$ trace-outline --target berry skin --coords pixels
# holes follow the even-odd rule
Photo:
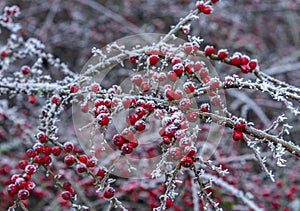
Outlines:
[[[200,111],[204,112],[208,112],[210,108],[209,104],[205,103],[200,106]]]
[[[32,104],[33,104],[37,101],[36,100],[35,96],[32,95],[28,97],[28,102]]]
[[[138,119],[139,118],[137,114],[133,113],[132,113],[128,115],[127,114],[126,121],[127,123],[131,125],[134,125]]]
[[[35,173],[37,169],[36,170],[36,166],[32,165],[27,165],[25,169],[25,172],[30,175],[34,174]]]
[[[197,1],[196,4],[197,9],[201,11],[203,10],[205,6],[203,1]]]
[[[117,135],[114,135],[112,141],[115,146],[122,146],[125,141],[123,137],[119,134],[115,134]]]
[[[71,199],[72,195],[69,191],[65,191],[61,193],[61,197],[65,200],[67,201]]]
[[[189,63],[185,64],[185,65],[184,69],[185,67],[185,72],[190,73],[188,74],[193,74],[194,72],[194,67],[193,63]]]
[[[138,59],[138,56],[134,55],[130,55],[129,57],[129,61],[132,63],[137,63]]]
[[[246,74],[250,72],[251,70],[249,66],[247,65],[241,65],[241,67],[240,68],[242,73]]]
[[[20,162],[19,160],[18,167],[23,170],[24,170],[27,165],[28,165],[28,161],[26,160],[21,160]]]
[[[107,187],[106,189],[105,187],[104,193],[104,197],[107,199],[109,199],[113,197],[115,193],[115,189],[111,187]]]
[[[193,159],[191,157],[185,156],[181,159],[181,165],[186,168],[190,168],[193,164]]]
[[[219,60],[222,60],[228,57],[228,51],[225,49],[220,49],[217,54]]]
[[[7,192],[8,190],[8,194],[12,196],[17,194],[18,192],[18,188],[15,186],[17,185],[11,184],[9,186],[8,184]]]
[[[28,199],[30,194],[28,190],[24,189],[22,189],[18,191],[18,198],[22,200],[24,200]]]
[[[73,151],[74,150],[74,146],[73,143],[69,142],[65,142],[63,146],[65,151],[69,153]]]
[[[36,186],[36,184],[34,182],[31,181],[27,182],[27,184],[26,189],[30,192],[32,192]]]
[[[72,188],[72,184],[70,182],[66,181],[64,182],[63,183],[63,188],[66,190],[71,190]]]
[[[190,99],[189,98],[186,98],[182,99],[179,103],[179,105],[180,109],[185,110],[186,110],[190,107],[191,103]]]
[[[145,81],[141,83],[141,89],[145,92],[149,91],[149,83]]]
[[[80,173],[86,172],[87,168],[85,164],[80,164],[82,163],[78,164],[77,163],[76,168],[77,172]]]
[[[87,165],[89,167],[95,167],[97,163],[97,160],[93,158],[89,159],[88,158]]]
[[[191,82],[186,82],[183,86],[184,90],[186,93],[190,93],[194,92],[195,88],[194,84]]]
[[[66,157],[65,155],[64,161],[66,165],[71,166],[75,163],[75,158],[71,155],[67,155]]]
[[[143,80],[142,76],[139,74],[135,75],[131,78],[131,80],[135,85],[140,86]]]
[[[26,75],[30,73],[30,67],[28,66],[22,66],[21,71],[23,75]]]
[[[31,149],[28,149],[25,154],[26,154],[27,157],[31,158],[36,156],[36,154],[35,150]]]
[[[254,70],[257,66],[257,60],[255,59],[252,60],[251,59],[248,65],[251,70]]]
[[[148,61],[149,65],[153,65],[157,64],[157,63],[159,60],[159,56],[157,55],[151,55],[148,59]]]
[[[0,53],[2,57],[6,57],[7,56],[7,52],[4,50],[2,51],[0,52],[2,53]]]
[[[51,98],[51,102],[54,104],[58,104],[60,101],[61,100],[60,97],[56,96],[54,96]]]
[[[189,54],[192,53],[193,49],[193,47],[192,43],[184,43],[184,45],[183,45],[185,53]]]
[[[79,85],[75,83],[76,84],[72,84],[70,88],[70,92],[73,93],[75,93],[79,91]]]
[[[243,139],[243,133],[241,131],[235,130],[234,131],[232,137],[234,141],[242,141]]]
[[[197,148],[193,146],[187,146],[184,150],[185,155],[189,157],[191,157],[195,155],[197,151]]]
[[[43,132],[39,132],[37,135],[37,139],[42,143],[44,143],[47,139],[47,137],[45,133]]]
[[[187,115],[187,120],[190,122],[196,122],[198,119],[198,114],[195,112],[189,112]]]
[[[130,97],[125,97],[122,99],[122,103],[125,108],[129,108],[130,106],[135,104],[136,102],[134,98]]]
[[[133,146],[130,145],[132,144],[126,143],[122,145],[121,150],[124,154],[130,154],[133,150]]]
[[[61,148],[59,146],[56,146],[52,147],[52,154],[55,156],[59,156],[61,152]]]
[[[21,189],[26,187],[27,183],[25,179],[21,177],[19,177],[18,179],[17,177],[15,184],[18,189]]]
[[[176,74],[179,78],[180,77],[184,71],[184,69],[185,69],[183,64],[182,63],[178,63],[174,65],[173,66],[173,70]]]
[[[178,75],[173,71],[169,71],[167,75],[168,79],[173,82],[177,80],[178,79]]]
[[[94,83],[90,85],[92,86],[90,88],[92,89],[90,90],[96,93],[99,92],[100,88],[99,84],[98,83]]]
[[[167,197],[165,203],[165,208],[168,209],[172,206],[172,199],[169,197]]]
[[[103,113],[102,113],[98,115],[97,118],[98,124],[102,126],[107,125],[109,123],[109,119],[107,114]]]
[[[78,156],[78,160],[83,163],[87,163],[88,158],[87,155],[81,154],[83,155],[80,155]]]
[[[244,120],[240,118],[240,119],[237,120],[234,125],[234,129],[239,131],[243,131],[245,129],[246,125],[246,124],[245,120]]]
[[[202,11],[204,15],[205,13],[206,15],[211,14],[213,10],[211,6],[210,5],[206,5],[203,9]]]
[[[204,50],[205,54],[209,56],[213,54],[215,51],[214,47],[212,46],[207,45]]]
[[[247,65],[248,64],[250,60],[249,56],[245,55],[242,55],[241,58],[241,65]]]
[[[231,64],[237,66],[241,65],[241,58],[240,54],[237,53],[232,56],[234,57],[231,57],[230,62]]]
[[[146,105],[145,106],[146,109],[150,112],[154,111],[154,110],[156,106],[155,107],[155,102],[153,101],[147,101]]]
[[[211,0],[211,3],[214,4],[218,2],[220,0]]]
[[[214,106],[219,106],[221,102],[221,100],[219,96],[213,96],[210,100],[211,105]]]
[[[201,78],[203,79],[207,77],[208,77],[209,72],[207,68],[201,68],[199,72]]]
[[[135,112],[138,116],[139,118],[143,117],[146,113],[146,110],[142,107],[137,107],[135,110]]]
[[[171,148],[170,151],[170,155],[171,159],[175,160],[179,160],[181,158],[182,154],[181,149],[178,147],[173,147],[175,148]]]
[[[211,89],[215,89],[219,87],[220,83],[219,79],[215,78],[213,78],[209,81],[209,85]]]
[[[123,137],[124,138],[127,140],[132,140],[134,137],[133,131],[131,129],[127,128],[125,128],[122,132],[122,134],[121,134]]]
[[[146,124],[145,121],[141,120],[138,120],[135,124],[135,126],[136,130],[141,131],[142,131],[146,128]]]

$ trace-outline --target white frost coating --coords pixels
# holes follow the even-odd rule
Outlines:
[[[238,198],[240,199],[251,208],[256,211],[261,211],[264,209],[259,208],[246,194],[241,191],[237,189],[233,186],[224,181],[224,180],[210,174],[204,174],[199,176],[201,177],[199,178],[208,179],[212,179],[213,182],[218,185],[225,189],[229,192],[234,195]]]

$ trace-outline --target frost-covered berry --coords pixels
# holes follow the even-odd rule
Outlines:
[[[159,56],[157,55],[151,55],[150,57],[149,55],[148,61],[149,65],[153,65],[157,64],[157,63],[159,60]]]
[[[65,191],[61,193],[61,197],[65,200],[67,201],[71,199],[72,195],[69,191]]]
[[[209,45],[207,45],[204,50],[205,54],[209,56],[212,55],[215,51],[214,47]]]
[[[28,199],[30,194],[28,190],[24,189],[22,189],[18,191],[18,198],[22,200],[24,200]]]
[[[188,168],[192,166],[193,164],[193,159],[192,158],[188,156],[184,156],[181,160],[181,165],[186,168]]]
[[[106,189],[105,187],[104,193],[104,197],[107,199],[109,199],[113,197],[115,193],[115,189],[111,187],[107,187]]]
[[[238,130],[234,130],[232,136],[233,140],[236,141],[242,141],[243,139],[243,133],[242,132]]]

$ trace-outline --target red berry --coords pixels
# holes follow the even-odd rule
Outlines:
[[[201,78],[203,79],[207,77],[209,73],[208,69],[206,68],[201,68],[199,72]]]
[[[55,104],[58,104],[60,101],[61,100],[60,97],[56,96],[54,96],[51,98],[51,102]]]
[[[194,92],[195,88],[194,84],[192,83],[194,82],[186,82],[185,84],[184,82],[183,88],[186,93],[190,93]]]
[[[153,101],[147,101],[146,105],[145,106],[146,109],[150,112],[154,111],[154,110],[156,106],[155,107],[155,102]]]
[[[182,63],[178,63],[174,65],[173,66],[173,71],[178,75],[176,76],[180,77],[184,71],[184,69],[185,69],[183,64]]]
[[[26,152],[26,156],[30,158],[37,156],[36,155],[36,154],[35,150],[31,149],[28,149]]]
[[[15,185],[16,185],[18,189],[21,189],[26,187],[27,183],[25,179],[21,177],[20,177],[16,179]]]
[[[196,61],[194,65],[194,69],[197,71],[199,71],[203,66],[203,65],[200,61]]]
[[[250,60],[249,56],[245,55],[242,55],[241,58],[241,65],[247,65],[248,64]]]
[[[148,63],[151,65],[155,65],[159,60],[159,56],[157,55],[151,55],[148,59]]]
[[[100,168],[99,170],[98,168],[97,175],[98,177],[103,178],[104,178],[105,174],[106,174],[106,170],[102,168]]]
[[[184,69],[187,73],[192,74],[194,73],[194,67],[193,63],[186,63],[184,67],[186,69]]]
[[[17,189],[16,185],[12,184],[10,184],[7,189],[9,195],[12,195],[10,196],[17,194],[18,192],[18,187]]]
[[[75,158],[71,155],[66,155],[64,159],[65,164],[69,166],[73,165],[75,162]]]
[[[163,136],[162,138],[162,142],[168,145],[172,143],[172,138],[168,136]]]
[[[167,197],[165,203],[165,208],[168,209],[172,206],[172,199],[169,197]]]
[[[23,170],[24,170],[27,165],[28,165],[28,161],[26,160],[21,160],[20,162],[19,160],[18,167]]]
[[[204,50],[205,54],[209,56],[213,54],[215,51],[214,47],[212,46],[207,45]]]
[[[36,100],[35,96],[32,95],[28,97],[28,102],[32,104],[33,104],[37,101]]]
[[[235,53],[233,56],[232,58],[231,56],[230,62],[231,64],[237,66],[241,65],[241,55],[239,53]]]
[[[87,163],[88,158],[87,155],[83,154],[78,156],[78,160],[83,163]]]
[[[209,85],[211,89],[215,89],[219,87],[220,83],[220,82],[218,78],[213,78],[209,81]]]
[[[180,140],[179,145],[180,148],[184,149],[192,145],[192,142],[190,138],[184,138]]]
[[[31,181],[27,182],[27,184],[26,189],[30,192],[32,192],[36,186],[36,184],[34,182]]]
[[[219,60],[222,60],[228,57],[228,51],[225,49],[220,49],[217,54]]]
[[[86,172],[87,168],[85,164],[80,163],[76,165],[76,169],[78,173],[81,173]]]
[[[72,184],[70,182],[66,181],[64,182],[63,183],[63,187],[65,190],[69,190],[72,189]]]
[[[25,169],[25,172],[30,175],[31,175],[35,173],[37,169],[35,165],[27,165]]]
[[[248,65],[252,71],[253,70],[257,67],[257,60],[255,59],[252,60],[251,59]]]
[[[243,140],[243,133],[241,131],[235,130],[234,131],[232,137],[234,141],[238,141]]]
[[[73,151],[74,149],[74,144],[70,142],[65,142],[63,146],[64,150],[69,153]]]
[[[203,10],[205,6],[203,1],[197,1],[196,4],[197,9],[201,11]]]
[[[59,146],[56,146],[52,147],[52,154],[55,156],[59,156],[61,152],[61,148]]]
[[[129,141],[129,145],[130,145],[134,148],[136,148],[138,145],[139,144],[137,140],[135,139],[133,139]]]
[[[174,99],[177,100],[182,98],[183,94],[181,90],[176,90],[174,93]]]
[[[69,191],[65,191],[61,193],[61,197],[65,200],[67,201],[71,199],[72,195]]]
[[[189,112],[187,115],[187,120],[190,122],[196,122],[198,119],[198,114],[195,112]]]
[[[221,100],[219,96],[213,96],[210,100],[211,105],[214,106],[219,106],[221,102]]]
[[[97,160],[93,158],[89,159],[88,158],[87,165],[89,167],[95,167],[97,163]]]
[[[234,127],[234,129],[239,131],[243,131],[245,129],[246,125],[246,124],[245,120],[244,120],[240,118],[235,122]]]
[[[193,159],[191,157],[185,156],[181,159],[181,165],[186,168],[190,168],[193,164]]]
[[[87,113],[89,110],[89,105],[86,103],[85,103],[81,105],[81,111],[85,113]]]
[[[218,2],[220,0],[211,0],[211,3],[214,4]]]
[[[139,118],[137,114],[133,113],[132,113],[128,115],[127,114],[126,121],[127,123],[131,125],[134,125]]]
[[[107,125],[109,123],[109,119],[108,115],[104,113],[100,113],[97,117],[98,124],[102,126]]]
[[[127,128],[125,128],[122,132],[122,134],[121,134],[123,137],[124,138],[127,140],[132,140],[134,137],[133,131],[131,129]]]
[[[191,103],[191,100],[189,98],[185,98],[181,100],[180,99],[179,105],[180,109],[185,110],[186,110],[190,107]]]
[[[202,14],[208,15],[212,13],[213,9],[210,5],[205,5],[205,6],[202,11],[204,13]]]
[[[141,89],[145,92],[149,91],[149,83],[145,81],[141,83]]]
[[[168,78],[169,80],[174,82],[175,81],[178,79],[178,75],[173,71],[169,71],[167,77],[168,75]]]
[[[131,80],[135,85],[140,86],[143,80],[142,76],[138,74],[136,75],[134,75],[131,79]]]
[[[127,143],[126,143],[122,145],[121,150],[124,154],[128,154],[132,153],[133,149],[133,146],[131,144]]]
[[[181,158],[182,154],[181,149],[178,147],[173,147],[175,148],[171,148],[170,151],[170,155],[171,159],[175,160],[179,160]]]
[[[45,133],[43,132],[39,132],[37,135],[37,139],[42,143],[44,143],[47,139],[47,137]]]
[[[70,91],[71,93],[75,93],[79,91],[79,85],[75,83],[76,84],[72,84],[70,87]]]
[[[0,52],[2,53],[0,53],[2,57],[6,57],[7,56],[7,52],[4,50],[2,51]]]
[[[30,194],[29,195],[29,191],[25,189],[22,189],[18,191],[18,198],[22,200],[24,200],[28,199]]]
[[[30,67],[28,66],[22,66],[21,69],[22,74],[26,75],[30,73]]]
[[[172,64],[173,65],[177,65],[175,64],[181,63],[181,58],[177,57],[173,58],[171,62]]]
[[[122,103],[125,108],[129,108],[130,106],[135,104],[136,102],[136,100],[132,97],[127,97],[129,96],[125,97],[122,99]]]
[[[102,106],[100,105],[105,105],[104,100],[105,99],[100,98],[102,99],[98,99],[94,102],[94,106],[97,107]]]
[[[115,193],[115,189],[111,187],[107,187],[106,189],[105,187],[104,193],[104,197],[107,199],[109,199],[113,197]]]
[[[44,149],[44,145],[40,143],[36,143],[35,145],[34,143],[33,149],[38,153],[42,153]]]
[[[137,107],[135,110],[135,112],[138,116],[139,118],[143,117],[146,113],[146,110],[142,107]]]
[[[209,104],[207,103],[205,103],[200,106],[200,110],[203,112],[208,112],[210,108]]]
[[[136,130],[141,131],[142,131],[146,128],[146,124],[145,121],[141,120],[137,120],[139,121],[135,122],[135,126]]]
[[[90,85],[92,86],[90,88],[92,89],[90,90],[96,93],[100,90],[100,85],[98,83],[94,83]]]
[[[105,100],[104,98],[104,105],[108,108],[110,108],[112,105],[112,101],[110,99],[106,98]]]
[[[138,59],[138,56],[134,55],[130,55],[129,57],[129,61],[132,63],[137,63]]]
[[[241,67],[240,68],[242,73],[246,74],[250,72],[251,70],[249,66],[247,65],[241,65]]]
[[[193,146],[187,146],[184,150],[185,155],[189,157],[191,157],[195,155],[197,151],[197,148]]]
[[[117,135],[114,135],[112,141],[115,146],[122,146],[125,141],[123,137],[119,134],[115,134]]]
[[[193,51],[193,47],[192,43],[184,43],[183,47],[185,52],[185,53],[189,54]]]

